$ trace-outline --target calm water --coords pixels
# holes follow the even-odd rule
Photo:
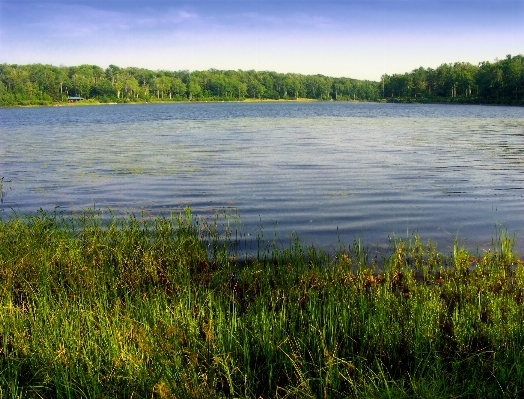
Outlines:
[[[506,227],[510,233],[519,232],[517,248],[524,253],[524,108],[468,106],[334,103],[204,103],[196,104],[121,105],[11,109],[0,109],[0,177],[4,177],[4,196],[0,214],[4,219],[14,212],[31,213],[40,208],[68,212],[88,208],[125,212],[168,213],[189,205],[197,215],[213,215],[216,211],[238,212],[245,232],[253,236],[260,233],[261,222],[267,238],[277,234],[284,244],[292,231],[305,242],[327,249],[340,241],[347,244],[360,237],[368,246],[387,245],[388,237],[405,237],[418,232],[422,238],[436,241],[440,250],[447,251],[456,235],[470,248],[488,249],[497,227]]]

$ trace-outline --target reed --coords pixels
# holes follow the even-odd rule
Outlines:
[[[239,252],[238,224],[218,214],[210,220],[194,217],[188,208],[182,214],[148,219],[134,216],[118,217],[87,211],[74,218],[41,211],[37,216],[16,216],[0,222],[0,398],[74,397],[241,398],[435,397],[471,396],[516,398],[524,391],[524,267],[514,249],[514,238],[503,232],[495,236],[491,250],[474,256],[457,243],[450,254],[441,254],[431,242],[423,243],[417,235],[407,240],[391,240],[389,250],[374,255],[358,241],[348,246],[341,245],[333,254],[302,245],[296,236],[286,248],[261,241],[255,254]]]

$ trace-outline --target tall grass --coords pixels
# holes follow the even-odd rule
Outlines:
[[[230,221],[217,216],[210,221],[194,217],[188,208],[183,214],[152,219],[104,217],[92,210],[71,218],[43,212],[33,217],[14,217],[0,223],[0,398],[34,397],[209,398],[456,397],[460,396],[517,397],[524,392],[524,267],[513,249],[514,239],[504,232],[496,236],[491,250],[474,257],[457,243],[450,254],[439,253],[431,242],[424,243],[418,238],[391,241],[389,250],[373,256],[357,241],[331,255],[293,240],[289,247],[261,244],[255,255],[238,253],[238,235]]]

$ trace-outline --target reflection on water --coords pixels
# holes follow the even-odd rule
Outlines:
[[[190,204],[195,213],[206,214],[222,209],[237,209],[247,232],[258,229],[260,221],[271,231],[278,222],[277,231],[283,242],[293,230],[306,242],[325,247],[361,238],[370,245],[387,242],[388,236],[405,237],[417,231],[424,239],[434,239],[444,251],[455,235],[468,239],[466,246],[488,248],[496,226],[506,226],[510,233],[520,230],[524,220],[522,209],[524,197],[524,109],[507,107],[332,103],[290,103],[268,104],[217,103],[213,104],[176,104],[0,109],[0,171],[11,187],[0,206],[2,217],[8,216],[10,208],[23,213],[58,207],[66,211],[91,207],[136,212],[143,210],[149,213],[177,211]],[[519,236],[518,247],[524,250],[523,237]]]

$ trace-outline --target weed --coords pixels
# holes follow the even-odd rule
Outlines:
[[[432,243],[423,244],[417,235],[405,241],[395,238],[389,251],[373,257],[358,239],[346,249],[342,244],[334,255],[301,244],[296,236],[288,248],[261,241],[256,254],[240,253],[238,225],[220,214],[209,220],[197,217],[187,208],[182,214],[165,217],[106,217],[89,209],[76,218],[42,211],[35,216],[16,216],[0,222],[0,395],[7,397],[289,397],[382,397],[519,396],[524,390],[523,323],[524,267],[513,249],[515,240],[504,232],[494,237],[492,250],[473,256],[456,241],[451,254],[439,254]]]

